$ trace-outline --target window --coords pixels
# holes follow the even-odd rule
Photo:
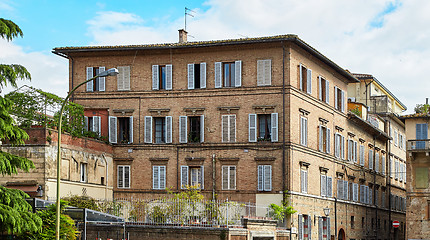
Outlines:
[[[374,199],[374,205],[379,206],[379,192],[376,188],[375,190]]]
[[[222,142],[236,142],[236,115],[222,115]]]
[[[179,119],[179,142],[182,143],[195,143],[204,142],[204,115],[200,115],[202,116],[180,116]]]
[[[335,157],[345,159],[345,137],[341,135],[338,133],[336,133],[335,136]]]
[[[87,163],[80,163],[80,182],[87,182]]]
[[[320,76],[318,77],[319,81],[319,99],[324,102],[329,103],[329,82],[325,79],[322,77]]]
[[[339,110],[340,111],[345,112],[345,92],[337,87],[335,85],[335,94],[334,92],[335,98],[335,109]]]
[[[369,187],[365,185],[360,185],[360,202],[364,204],[370,204],[370,196]]]
[[[235,190],[236,188],[236,166],[222,166],[222,189],[225,190]]]
[[[133,143],[133,117],[115,117],[109,116],[109,141],[112,143]]]
[[[130,188],[130,166],[120,166],[122,165],[118,166],[118,188]]]
[[[321,177],[321,196],[330,197],[332,197],[332,177],[327,176],[324,174],[322,174]]]
[[[324,240],[329,240],[331,239],[330,228],[330,218],[328,217],[318,217],[318,232],[319,238],[317,239]]]
[[[369,156],[368,154],[369,162],[369,166],[368,164],[369,169],[373,170],[374,165],[373,158],[374,157],[373,154],[373,149],[369,149]]]
[[[155,90],[160,90],[162,89],[167,90],[171,90],[172,88],[172,65],[152,65],[152,89]]]
[[[403,163],[401,162],[399,162],[399,180],[402,181],[403,181],[403,174],[404,170],[403,167]]]
[[[395,163],[395,180],[398,180],[399,178],[399,162],[396,158]]]
[[[258,165],[258,191],[271,191],[272,189],[272,166],[270,165]]]
[[[389,166],[390,177],[393,178],[394,176],[394,172],[393,168],[394,168],[393,160],[393,156],[390,156],[389,159],[390,159]]]
[[[319,128],[319,151],[323,152],[330,153],[330,129],[323,125],[320,125]]]
[[[351,225],[351,229],[354,229],[355,227],[355,217],[353,216],[351,216],[351,221],[350,219]]]
[[[101,91],[105,91],[105,77],[99,77],[87,83],[86,84],[86,91],[88,92]],[[101,72],[105,71],[105,67],[88,67],[87,66],[86,71],[87,80],[92,78],[96,76]]]
[[[360,145],[359,152],[360,150],[359,156],[360,160],[359,158],[359,164],[362,166],[364,166],[365,158],[365,149],[364,145]]]
[[[338,199],[349,200],[348,189],[348,181],[339,179],[337,182],[337,195]]]
[[[278,113],[274,113],[270,114],[249,114],[249,142],[264,141],[270,141],[274,142],[278,141]]]
[[[379,172],[379,152],[377,151],[375,151],[375,171],[378,172]]]
[[[204,166],[181,166],[181,189],[186,189],[186,186],[195,186],[200,188],[198,189],[204,189]]]
[[[305,169],[302,168],[301,171],[301,192],[303,193],[307,193],[308,191],[308,172],[307,168]]]
[[[257,60],[257,86],[270,86],[271,84],[271,59],[268,59],[264,60]]]
[[[171,143],[172,141],[172,116],[160,117],[145,116],[144,133],[144,142],[147,143]]]
[[[241,85],[241,71],[242,61],[236,61],[234,62],[216,62],[215,65],[215,88],[228,87],[240,87]]]
[[[394,145],[397,146],[398,146],[398,133],[396,129],[394,132]]]
[[[310,215],[303,215],[299,214],[298,217],[298,239],[301,240],[310,240],[312,239],[311,235],[312,231],[311,230],[312,220]]]
[[[166,188],[166,166],[153,166],[153,189],[157,190],[161,190]]]
[[[198,64],[188,64],[188,89],[195,89],[206,88],[206,63],[202,63]]]
[[[302,116],[300,118],[300,144],[304,146],[307,146],[307,142],[308,126],[308,119]]]
[[[96,116],[88,117],[86,116],[84,117],[85,121],[85,130],[90,132],[94,132],[98,134],[100,137],[101,133],[101,118],[100,116]]]
[[[357,142],[351,139],[348,139],[348,160],[353,162],[356,163],[357,163]]]
[[[130,90],[130,66],[119,66],[118,69],[119,73],[117,76],[117,89],[120,91],[126,91]]]
[[[306,92],[309,94],[313,93],[312,92],[312,70],[307,68],[301,64],[299,66],[299,82],[300,86],[299,86],[301,91]]]
[[[386,173],[386,158],[385,153],[382,153],[382,157],[381,164],[382,162],[381,171],[384,176]]]
[[[352,183],[352,201],[357,202],[358,202],[358,193],[359,195],[358,188],[358,184],[356,183]]]

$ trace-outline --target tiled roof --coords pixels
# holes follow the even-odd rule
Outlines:
[[[403,119],[410,118],[430,118],[430,114],[428,113],[415,113],[413,114],[403,115],[399,117]]]

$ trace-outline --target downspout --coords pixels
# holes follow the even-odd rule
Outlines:
[[[212,157],[212,180],[213,184],[212,191],[212,200],[215,201],[216,199],[216,170],[215,166],[216,168],[216,154],[213,154]]]
[[[106,173],[105,187],[105,199],[107,199],[106,197],[107,197],[108,181],[108,163],[104,153],[102,155],[103,159],[104,157],[106,167],[105,172],[106,172],[105,175]]]
[[[283,201],[286,201],[287,196],[285,186],[285,176],[286,172],[285,159],[285,49],[284,42],[282,42],[282,124],[282,135],[283,133],[282,140],[282,176],[283,196]]]
[[[337,199],[338,198],[334,197],[335,203],[334,202],[335,217],[335,239],[337,239]]]
[[[175,190],[179,191],[180,188],[178,187],[180,186],[179,181],[179,170],[180,172],[179,165],[179,146],[175,147],[177,148],[176,155],[176,159],[177,169],[176,167],[177,171],[176,173],[177,183],[177,189]]]
[[[71,78],[70,76],[71,82],[71,89],[75,88],[74,87],[74,59],[70,56],[68,56],[71,61]],[[73,102],[73,99],[74,93],[73,93],[70,98],[70,101]]]
[[[389,170],[387,175],[388,181],[388,194],[389,192],[388,199],[388,212],[389,218],[388,225],[389,223],[388,230],[388,239],[391,239],[391,225],[390,227],[391,219],[391,179],[392,171],[391,173],[392,168],[391,163],[391,145],[388,141],[388,157],[388,162]],[[391,121],[389,121],[389,127],[388,132],[391,127]]]

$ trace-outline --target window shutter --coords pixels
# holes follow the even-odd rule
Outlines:
[[[167,143],[172,143],[172,116],[166,116],[165,121],[166,121],[166,125],[165,132],[166,130],[165,137],[166,138],[165,141]]]
[[[323,96],[322,95],[322,84],[323,84],[321,76],[318,76],[318,84],[319,90],[318,92],[319,96],[319,100],[322,100]]]
[[[179,119],[179,142],[182,143],[187,143],[187,116],[180,116]]]
[[[229,169],[229,181],[230,179],[229,189],[236,189],[236,166],[230,166]]]
[[[311,94],[312,92],[312,71],[311,69],[307,69],[307,93]]]
[[[371,149],[369,149],[369,169],[373,169],[373,164],[374,166],[373,161],[373,150]]]
[[[200,63],[200,88],[206,88],[206,63],[204,62],[205,63]]]
[[[335,139],[334,137],[335,143],[335,156],[336,158],[340,158],[340,148],[339,144],[340,144],[339,142],[340,136],[337,134],[334,135]]]
[[[194,72],[194,64],[188,64],[188,89],[194,89],[194,83],[195,79]]]
[[[205,126],[204,124],[205,120],[204,115],[201,115],[200,118],[200,142],[204,142],[204,136]]]
[[[382,155],[382,174],[385,175],[386,173],[386,159],[385,155]]]
[[[356,202],[357,200],[358,202],[358,184],[356,183],[354,183],[355,193],[355,198],[354,196]]]
[[[271,191],[272,189],[272,166],[270,165],[264,165],[264,190],[267,191]]]
[[[153,166],[153,189],[159,189],[159,166]]]
[[[337,183],[337,196],[339,199],[343,199],[343,183],[342,181],[344,180],[338,180]]]
[[[322,217],[318,217],[318,240],[323,240],[323,219]]]
[[[117,143],[117,117],[115,117],[109,116],[109,142],[112,143]]]
[[[159,90],[159,66],[157,65],[152,65],[152,90]]]
[[[152,143],[152,117],[150,116],[145,116],[144,134],[144,142],[147,143]]]
[[[189,185],[188,176],[189,167],[187,166],[181,166],[181,189],[186,189],[186,186]]]
[[[303,76],[302,71],[303,67],[301,63],[299,66],[299,82],[300,90],[303,90]]]
[[[159,180],[160,178],[159,188],[161,189],[165,189],[166,187],[166,166],[159,166],[160,170],[160,176]]]
[[[100,137],[101,135],[101,117],[99,116],[94,116],[93,119],[93,129],[94,129],[93,131],[97,133]]]
[[[122,90],[130,90],[130,81],[131,71],[130,66],[125,66],[124,68],[123,66],[123,70],[124,74],[123,73],[124,89]]]
[[[271,85],[271,71],[272,73],[271,64],[271,59],[267,59],[266,61],[265,59],[264,70],[264,85]]]
[[[257,121],[257,115],[255,114],[249,114],[249,142],[257,142],[257,127],[256,129]]]
[[[306,171],[304,171],[304,187],[306,194],[308,191],[308,172]]]
[[[172,90],[172,84],[173,80],[172,77],[172,65],[170,64],[168,65],[166,65],[166,90]]]
[[[360,145],[360,165],[363,166],[364,166],[365,150],[363,145]]]
[[[105,91],[105,77],[99,77],[99,91]],[[99,67],[99,73],[103,72],[104,70],[105,72],[105,67]]]
[[[242,61],[238,60],[239,61],[235,61],[235,87],[239,87],[241,86],[242,78],[241,80],[242,74]]]
[[[329,81],[326,80],[325,82],[326,86],[326,99],[325,100],[328,105],[329,103],[329,95],[330,97],[329,91],[330,93],[329,88]]]
[[[344,186],[343,184],[344,190],[344,198],[345,200],[349,200],[349,193],[348,189],[349,191],[348,186],[349,188],[348,183],[349,182],[344,180],[343,182]]]
[[[332,177],[327,176],[327,197],[331,197],[333,196],[332,185]]]
[[[120,66],[118,68],[119,74],[117,76],[117,89],[120,90],[124,90],[124,67]]]
[[[326,152],[329,153],[330,153],[331,144],[330,143],[331,133],[329,132],[331,132],[329,128],[327,128],[327,132],[326,137],[327,138],[326,143]]]
[[[229,128],[230,126],[229,137],[230,138],[229,141],[232,142],[236,142],[236,115],[230,115],[229,118]]]
[[[341,111],[344,112],[345,112],[345,93],[342,89],[341,91]]]
[[[321,175],[320,185],[321,189],[321,196],[327,196],[327,188],[326,190],[327,184],[327,179],[326,175]]]
[[[204,166],[201,166],[200,169],[200,174],[199,178],[200,177],[199,181],[200,187],[200,189],[204,189]]]
[[[298,217],[298,240],[303,240],[304,238],[303,220],[303,215],[299,214]]]
[[[215,75],[214,73],[215,79],[215,88],[221,88],[222,86],[222,63],[220,62],[215,62]]]
[[[86,70],[86,76],[87,76],[86,80],[88,80],[92,78],[93,76],[93,67],[87,67]],[[93,90],[93,88],[94,80],[91,81],[86,83],[86,91],[88,92],[92,92]]]
[[[339,110],[337,109],[339,109],[338,102],[338,98],[337,91],[338,93],[337,89],[338,89],[335,85],[334,90],[335,104],[335,109]]]
[[[341,136],[341,153],[342,159],[345,159],[345,137],[343,136]]]
[[[312,239],[312,219],[311,215],[308,215],[307,221],[308,231],[308,239]]]
[[[271,141],[273,142],[277,142],[278,140],[278,113],[271,113]]]
[[[124,186],[125,188],[129,188],[130,186],[130,166],[124,166]]]
[[[304,193],[305,193],[305,188],[304,184],[305,186],[304,182],[305,182],[304,170],[301,170],[300,173],[301,173],[301,177],[300,181],[301,185],[301,192]]]
[[[264,60],[257,60],[257,86],[263,86],[265,85],[265,81],[264,77],[265,77],[264,71],[265,71],[264,65]]]
[[[264,190],[263,186],[264,182],[264,166],[262,165],[258,165],[258,180],[257,178],[258,184],[258,191],[262,191]]]
[[[357,157],[358,157],[357,154],[357,143],[358,142],[354,141],[354,154],[353,152],[354,162],[357,163],[358,162]]]
[[[229,115],[223,115],[222,118],[222,142],[228,142],[229,140]]]
[[[323,137],[323,128],[320,124],[319,129],[319,151],[323,152],[323,140],[324,142]]]
[[[229,166],[222,166],[222,189],[224,190],[228,190],[229,188],[229,183],[228,179],[229,175],[228,170],[229,172]]]
[[[118,90],[130,90],[130,66],[120,66],[118,67],[119,73],[117,76],[117,86]]]
[[[379,153],[377,152],[375,152],[375,171],[378,172],[379,172]]]
[[[88,118],[87,116],[84,116],[84,118],[85,130],[88,130],[89,129],[89,125],[88,127],[89,123]]]
[[[129,117],[129,143],[133,143],[133,117],[131,117],[133,116]]]
[[[330,229],[330,217],[325,218],[328,220],[326,220],[327,222],[327,238],[328,240],[331,236]]]
[[[118,166],[118,173],[117,184],[118,188],[123,188],[124,186],[124,170],[123,166]]]

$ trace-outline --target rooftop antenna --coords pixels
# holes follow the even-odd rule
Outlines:
[[[184,17],[185,21],[185,25],[184,29],[186,32],[187,22],[187,15],[193,17],[195,16],[189,13],[191,12],[196,13],[196,12],[186,7],[185,8],[185,13]]]

